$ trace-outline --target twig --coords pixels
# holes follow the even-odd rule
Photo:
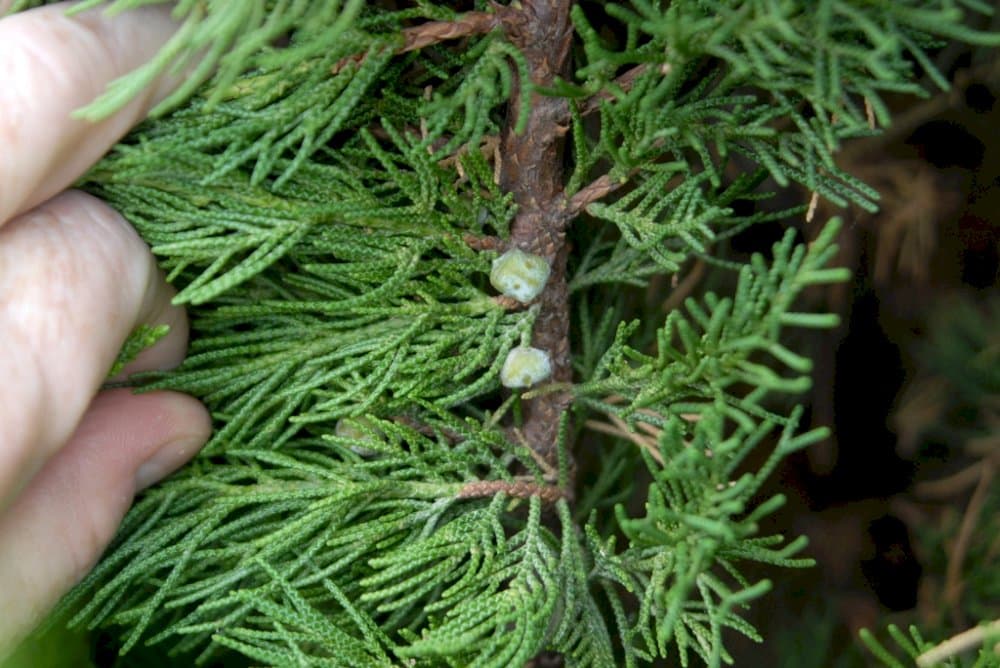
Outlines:
[[[983,461],[978,461],[973,464],[952,475],[939,479],[918,483],[914,488],[914,493],[918,496],[924,498],[947,498],[963,492],[978,481],[982,474],[982,468],[987,464]]]
[[[864,101],[864,106],[866,115],[866,119],[870,130],[876,130],[876,120],[873,106],[869,98],[865,96]]]
[[[399,54],[422,49],[443,42],[488,33],[499,25],[505,13],[514,10],[498,5],[496,12],[467,12],[450,21],[434,21],[407,28],[402,31],[403,43],[395,52]],[[339,60],[333,67],[333,74],[337,73],[350,62],[360,62],[365,57],[362,53]]]
[[[581,115],[586,116],[599,110],[602,101],[615,101],[615,93],[605,90],[594,94],[583,101],[579,110]],[[648,69],[648,64],[642,64],[629,69],[613,81],[616,87],[623,92],[629,91],[638,77]],[[562,98],[559,102],[559,111],[558,120],[561,125],[568,125],[572,118],[568,101]],[[667,64],[660,66],[660,71],[664,74],[669,74],[671,67]]]
[[[705,273],[708,265],[702,260],[697,260],[686,276],[673,289],[668,297],[662,304],[661,309],[662,313],[669,313],[680,306],[683,302],[692,292]]]
[[[566,205],[566,212],[571,217],[577,216],[590,204],[603,198],[626,184],[628,179],[612,180],[608,173],[599,177],[594,181],[577,192]],[[580,109],[580,114],[586,116],[598,110],[602,101],[614,101],[615,95],[609,91],[601,91],[586,99]],[[647,64],[641,64],[630,69],[614,80],[615,85],[622,91],[630,90],[636,79],[647,70]],[[561,110],[560,125],[568,125],[571,119],[568,102],[563,101],[564,109]],[[670,70],[669,65],[665,65],[660,67],[662,73],[667,74]]]
[[[953,616],[958,618],[958,604],[963,588],[961,580],[962,565],[978,518],[985,503],[990,484],[994,474],[993,466],[987,461],[981,471],[979,482],[970,500],[963,517],[959,532],[951,551],[946,569],[944,597],[945,602],[952,607]]]
[[[408,427],[425,436],[432,437],[443,436],[450,442],[454,444],[460,443],[466,440],[464,436],[450,429],[436,427],[424,424],[410,416],[404,415],[401,415],[390,418],[398,424]]]
[[[814,190],[811,194],[805,218],[806,223],[812,222],[814,218],[819,202],[819,193]]]
[[[430,22],[402,30],[404,44],[398,52],[402,53],[417,50],[439,43],[489,32],[499,25],[503,11],[510,11],[499,5],[496,12],[468,12],[451,21],[442,21]]]
[[[563,490],[551,485],[541,485],[523,480],[506,481],[502,480],[488,480],[466,483],[455,496],[460,499],[481,498],[491,497],[501,493],[511,497],[525,499],[536,496],[546,503],[551,504],[565,497]]]
[[[643,437],[633,432],[621,429],[612,424],[607,423],[599,420],[591,419],[585,421],[584,426],[594,431],[621,438],[631,441],[640,448],[648,450],[647,444],[644,441]]]
[[[496,162],[498,183],[504,191],[512,194],[518,209],[510,230],[510,245],[545,258],[552,269],[545,288],[536,301],[538,312],[533,329],[532,346],[548,352],[552,365],[551,382],[568,383],[572,381],[569,339],[569,295],[566,277],[568,251],[564,232],[570,219],[564,207],[562,155],[565,133],[562,117],[566,102],[558,98],[546,97],[532,91],[532,87],[544,89],[552,86],[567,71],[573,32],[569,17],[571,0],[521,0],[520,9],[501,14],[501,24],[510,42],[523,53],[531,80],[515,86],[509,104],[508,120],[502,131],[498,153],[503,159]],[[557,442],[561,417],[573,400],[571,394],[565,391],[544,394],[522,402],[522,431],[529,447],[555,468],[558,459]],[[524,94],[532,95],[529,113],[522,132],[517,132],[516,121]]]
[[[996,620],[987,624],[974,627],[956,635],[917,657],[916,663],[919,668],[930,668],[939,664],[952,657],[979,646],[990,636],[1000,635],[1000,620]]]
[[[645,437],[628,429],[627,425],[618,417],[609,415],[609,417],[616,424],[611,424],[593,419],[585,421],[584,425],[594,431],[626,439],[633,443],[650,454],[660,465],[664,464],[663,457],[656,445]]]
[[[467,143],[461,146],[448,156],[440,160],[438,164],[442,167],[447,167],[454,166],[459,173],[459,176],[464,179],[464,173],[461,163],[462,156],[467,155],[473,148]],[[499,146],[499,138],[495,135],[485,135],[477,148],[482,154],[493,158],[495,166],[498,159],[497,154]],[[433,155],[440,147],[432,144],[427,147]],[[439,141],[443,147],[447,143],[447,139],[441,138]]]
[[[609,174],[604,174],[588,185],[584,187],[574,194],[567,204],[566,209],[567,214],[574,217],[583,211],[588,205],[601,199],[618,189],[625,184],[625,181],[619,180],[612,180]]]
[[[621,395],[613,394],[602,399],[601,402],[613,406],[625,403],[626,399]],[[700,420],[701,415],[692,413],[682,413],[677,416],[687,422],[692,423]],[[663,420],[663,416],[649,409],[640,409],[636,412],[658,419]],[[601,411],[609,414],[605,409]]]
[[[468,247],[476,251],[493,251],[498,249],[502,246],[502,241],[499,237],[491,236],[479,236],[469,233],[465,233],[462,238]]]
[[[527,442],[522,431],[515,426],[512,431],[518,442],[529,451],[533,459],[543,472],[543,477],[547,482],[556,481],[558,478],[559,471],[532,449]]]
[[[630,435],[630,439],[648,452],[659,464],[663,465],[664,461],[660,452],[657,442],[641,435],[631,430],[626,422],[616,415],[609,414],[608,417],[616,427],[625,433]],[[653,438],[659,437],[659,433],[656,433]],[[661,433],[661,429],[656,431]],[[644,425],[641,421],[639,424]]]
[[[529,306],[515,298],[504,295],[497,295],[492,297],[493,302],[506,311],[520,311],[524,310]]]
[[[614,80],[614,84],[621,90],[626,92],[631,89],[636,79],[645,72],[648,66],[645,64],[640,64],[626,71]],[[604,101],[612,101],[616,98],[613,93],[608,91],[602,91],[593,95],[586,100],[581,107],[580,112],[583,115],[589,115],[600,108],[600,103]],[[660,67],[661,74],[669,74],[670,69],[669,65],[665,64]]]
[[[663,432],[663,429],[647,422],[639,420],[636,423],[637,428],[654,438],[659,439]]]

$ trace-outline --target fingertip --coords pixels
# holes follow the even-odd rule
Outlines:
[[[171,474],[192,458],[208,440],[212,431],[211,417],[202,403],[191,397],[180,393],[164,391],[153,393],[168,409],[168,424],[172,437],[155,450],[153,454],[137,468],[134,478],[136,493],[154,484]]]
[[[178,27],[166,6],[138,7],[112,15],[103,7],[66,15],[71,3],[56,3],[0,19],[0,141],[5,148],[0,157],[0,225],[18,213],[28,210],[69,186],[180,82],[178,76],[163,75],[116,113],[95,123],[78,119],[72,114],[104,93],[109,83],[148,63],[176,32]]]
[[[163,271],[153,270],[150,276],[150,284],[146,288],[147,301],[153,302],[143,306],[140,314],[136,319],[136,327],[145,326],[154,327],[167,326],[167,334],[152,345],[140,351],[138,355],[126,364],[120,373],[111,378],[109,382],[125,382],[133,374],[148,371],[161,371],[174,368],[182,362],[186,354],[189,334],[189,324],[185,308],[172,302],[175,291],[166,281]]]
[[[0,329],[8,353],[0,357],[0,417],[14,418],[4,425],[6,456],[0,463],[0,504],[25,483],[25,470],[30,477],[69,438],[114,363],[123,342],[137,326],[166,324],[171,328],[166,338],[138,356],[127,371],[166,369],[182,361],[188,337],[184,309],[172,304],[173,293],[146,245],[121,215],[93,196],[69,190],[0,228]],[[25,417],[45,415],[47,419],[30,421]]]
[[[211,433],[208,412],[195,399],[173,392],[155,392],[137,395],[128,390],[113,390],[99,393],[67,445],[51,458],[0,518],[0,590],[4,595],[4,614],[0,614],[0,648],[26,634],[41,618],[94,564],[113,537],[137,490],[170,473],[194,455]]]

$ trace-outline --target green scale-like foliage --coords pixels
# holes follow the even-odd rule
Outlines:
[[[962,25],[965,13],[990,11],[976,0],[694,0],[597,3],[574,7],[573,75],[538,93],[567,100],[567,197],[603,174],[627,188],[586,208],[588,237],[577,233],[568,280],[575,304],[573,414],[562,416],[557,470],[539,461],[518,436],[521,398],[501,390],[498,371],[511,347],[530,343],[538,308],[510,309],[492,293],[487,277],[516,213],[512,195],[496,186],[494,141],[507,122],[522,130],[533,91],[508,108],[518,85],[531,89],[527,61],[500,30],[400,53],[402,28],[457,17],[450,3],[371,3],[329,0],[180,0],[174,9],[183,26],[161,55],[81,112],[92,119],[111,112],[165,70],[190,67],[187,83],[85,177],[82,185],[123,212],[151,246],[192,316],[191,354],[177,371],[142,378],[141,387],[185,390],[207,403],[218,429],[190,466],[141,495],[104,559],[63,604],[75,624],[118,629],[126,652],[140,641],[206,660],[232,649],[254,664],[352,666],[518,666],[544,651],[560,652],[569,666],[639,666],[666,656],[713,665],[732,661],[721,640],[729,630],[760,639],[739,613],[770,586],[741,575],[747,562],[802,567],[805,541],[758,535],[758,522],[782,504],[781,496],[759,501],[760,486],[782,457],[825,436],[825,430],[796,433],[801,410],[782,411],[780,398],[808,388],[810,362],[780,341],[787,327],[827,327],[834,317],[796,312],[792,304],[804,289],[848,278],[832,267],[836,222],[805,247],[790,232],[772,253],[738,269],[733,296],[704,295],[658,321],[623,323],[615,308],[590,316],[626,285],[644,286],[755,223],[784,218],[802,209],[737,216],[734,201],[766,199],[761,184],[801,184],[836,203],[874,207],[876,193],[836,167],[833,156],[841,141],[871,134],[864,99],[882,124],[889,120],[882,94],[916,92],[914,61],[944,86],[926,53],[943,39],[997,42]],[[578,457],[601,457],[600,474],[558,501],[518,490],[565,487]],[[588,418],[623,420],[644,442],[582,433]],[[142,328],[122,359],[163,333]],[[752,450],[769,447],[763,466],[748,470]],[[120,0],[108,4],[117,11],[159,0]],[[15,11],[44,2],[14,2]],[[632,69],[629,86],[615,80]]]

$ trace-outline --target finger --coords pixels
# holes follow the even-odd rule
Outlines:
[[[96,124],[71,118],[71,113],[95,99],[111,81],[148,62],[177,29],[166,6],[135,9],[110,17],[99,8],[71,16],[65,15],[70,3],[57,3],[0,19],[0,132],[0,223],[29,209],[68,187],[121,137],[147,114],[150,107],[165,95],[176,82],[165,78],[144,92],[116,114]]]
[[[99,394],[67,445],[52,458],[7,511],[0,516],[0,601],[4,612],[0,616],[0,659],[25,634],[41,621],[44,615],[93,565],[112,538],[135,493],[176,469],[194,454],[210,434],[210,420],[204,408],[196,400],[180,394],[165,392],[135,395],[128,390],[112,390]]]
[[[92,196],[72,191],[63,194],[0,228],[0,481],[0,508],[16,494],[71,434],[112,365],[123,341],[137,324],[170,324],[173,331],[142,360],[147,368],[172,366],[183,358],[187,334],[183,311],[170,303],[173,292],[165,282],[145,244],[119,214]]]

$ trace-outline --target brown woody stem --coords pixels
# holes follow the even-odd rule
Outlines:
[[[415,27],[403,29],[404,45],[398,52],[402,53],[417,50],[445,41],[486,33],[496,27],[499,23],[502,12],[507,8],[499,8],[498,13],[486,12],[468,12],[451,21],[438,21],[425,23]]]
[[[525,499],[535,496],[540,497],[541,501],[547,504],[551,504],[565,497],[564,492],[557,487],[550,485],[544,485],[531,482],[521,481],[486,480],[467,483],[459,490],[457,497],[461,499],[480,498],[488,498],[502,493],[510,497]]]
[[[551,276],[537,302],[539,309],[533,332],[533,345],[549,353],[553,370],[551,381],[568,384],[572,379],[569,339],[569,297],[566,276],[568,250],[565,237],[566,228],[571,218],[565,205],[563,192],[564,176],[562,166],[563,138],[565,134],[565,101],[532,93],[529,82],[521,82],[509,103],[508,121],[501,135],[499,182],[502,189],[512,194],[519,209],[511,228],[511,245],[545,258],[551,265]],[[570,51],[572,32],[569,16],[571,0],[523,0],[521,10],[502,15],[501,23],[509,40],[523,53],[528,64],[532,85],[545,87],[553,85],[557,77],[565,74]],[[521,430],[529,447],[554,468],[557,464],[557,440],[561,415],[570,407],[570,392],[562,391],[526,399],[522,405],[523,424]],[[515,132],[517,112],[524,94],[533,95],[524,132]]]
[[[500,26],[511,43],[525,55],[531,82],[519,82],[508,104],[508,119],[501,134],[497,177],[502,190],[512,194],[519,210],[512,224],[509,244],[545,258],[552,268],[546,287],[537,300],[538,312],[533,331],[533,345],[549,353],[553,370],[551,381],[569,387],[572,380],[569,339],[570,306],[566,274],[568,251],[565,235],[568,222],[588,203],[618,187],[599,179],[569,202],[565,199],[562,154],[569,118],[566,100],[534,94],[533,87],[550,87],[567,71],[573,30],[569,16],[572,0],[522,0],[520,6],[497,6],[495,12],[469,12],[452,21],[427,23],[404,30],[404,41],[398,52],[417,50],[441,42],[488,32]],[[523,423],[519,431],[535,455],[553,469],[558,468],[557,441],[561,417],[571,404],[571,392],[563,390],[526,398],[522,405]],[[565,495],[558,488],[524,482],[484,481],[467,484],[459,496],[465,498],[487,496],[500,492],[519,497],[537,495],[551,503]],[[516,132],[517,114],[525,94],[532,96],[528,118],[522,132]],[[490,247],[499,240],[466,238],[471,247]],[[626,89],[642,69],[627,73],[621,85]],[[599,100],[595,97],[588,111],[596,110]]]
[[[609,174],[605,174],[595,180],[575,193],[566,206],[569,215],[575,216],[582,212],[588,205],[605,197],[625,184],[621,181],[617,181],[612,179]]]
[[[395,53],[404,53],[417,50],[443,42],[487,33],[499,25],[503,16],[512,10],[506,7],[498,7],[496,12],[467,12],[450,21],[434,21],[407,28],[402,31],[403,44]],[[359,62],[364,58],[363,53],[340,60],[333,68],[333,72],[337,73],[350,62]]]
[[[620,90],[625,91],[630,90],[637,78],[646,71],[647,65],[644,64],[635,66],[621,74],[615,79],[615,83]],[[602,101],[612,101],[616,98],[611,92],[601,92],[592,96],[585,101],[580,110],[581,115],[587,115],[598,110]],[[667,70],[666,66],[661,66],[661,71]]]

